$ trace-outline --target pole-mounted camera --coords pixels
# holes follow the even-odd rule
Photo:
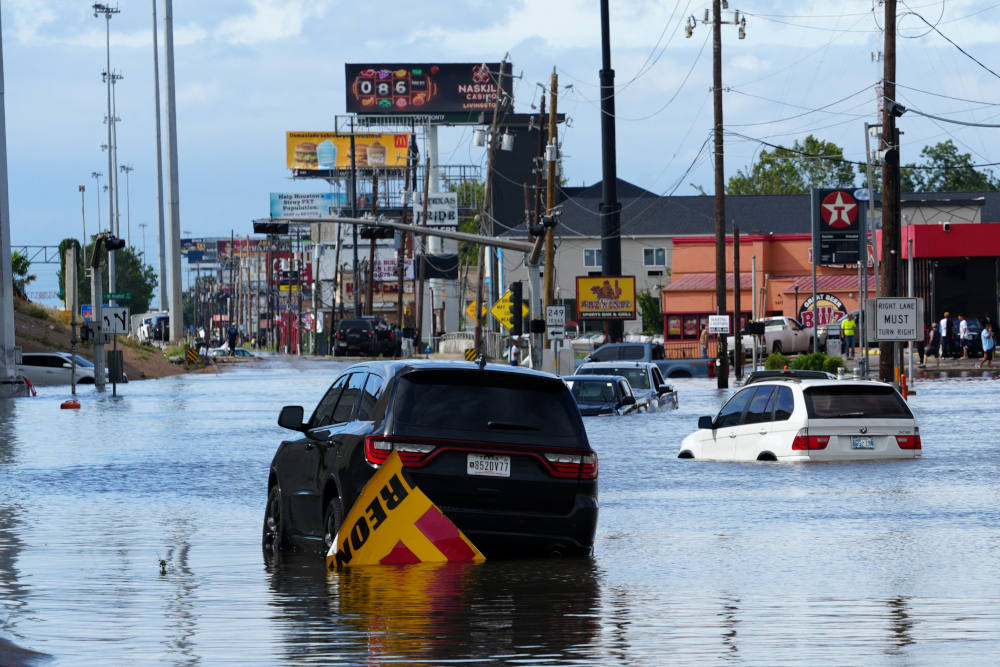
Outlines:
[[[95,244],[93,253],[91,259],[91,267],[95,269],[99,268],[105,264],[104,258],[101,252],[102,245],[108,252],[125,248],[126,241],[112,235],[108,232],[104,232],[95,236]]]

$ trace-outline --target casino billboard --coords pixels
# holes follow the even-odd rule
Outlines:
[[[362,114],[393,114],[420,115],[429,114],[491,111],[495,103],[500,63],[478,63],[398,64],[345,64],[347,112]],[[510,81],[511,64],[507,62],[504,72],[505,80]]]

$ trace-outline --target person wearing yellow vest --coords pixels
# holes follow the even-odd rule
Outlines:
[[[852,313],[842,322],[841,329],[845,341],[846,355],[849,360],[855,358],[855,337],[857,329],[857,324]]]

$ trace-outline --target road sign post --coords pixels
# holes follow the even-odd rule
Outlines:
[[[881,297],[870,301],[870,307],[872,311],[866,319],[867,323],[869,340],[880,341],[892,341],[901,342],[922,340],[923,336],[922,328],[924,320],[923,299],[916,297]]]

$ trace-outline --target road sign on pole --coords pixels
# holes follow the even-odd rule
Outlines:
[[[513,327],[512,314],[512,293],[509,289],[493,306],[490,310],[490,312],[498,322],[508,330]],[[527,305],[522,304],[522,310],[523,316],[527,316],[530,311]]]
[[[102,309],[103,327],[103,331],[108,334],[127,334],[129,331],[129,309],[126,307],[107,307]]]
[[[709,315],[709,334],[730,334],[730,324],[728,315]]]
[[[566,310],[565,306],[559,305],[551,305],[546,307],[546,332],[549,339],[556,340],[563,340],[565,337],[565,316]]]
[[[924,316],[923,307],[923,299],[915,297],[882,297],[870,301],[872,311],[866,319],[868,323],[868,334],[869,340],[882,341],[922,341]]]

